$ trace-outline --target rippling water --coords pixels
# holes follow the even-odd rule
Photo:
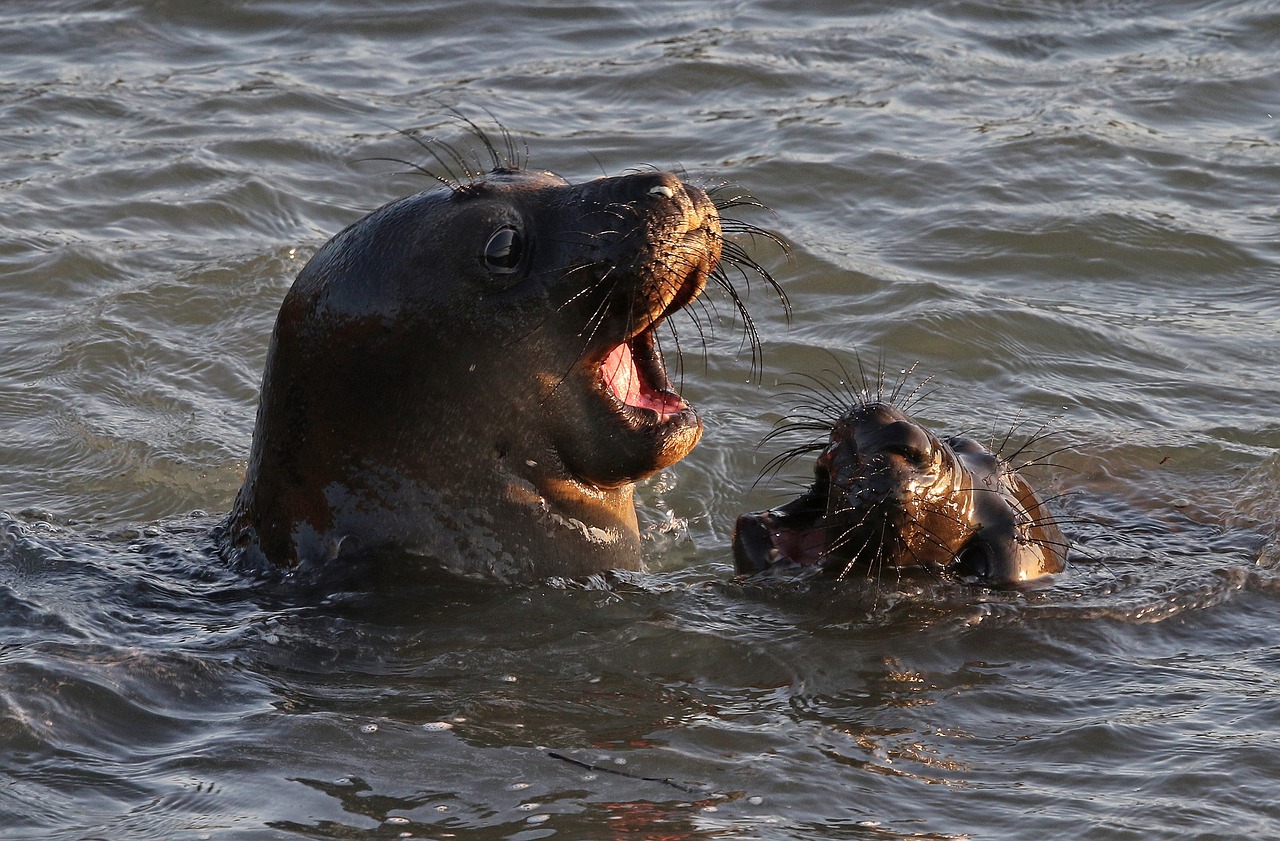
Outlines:
[[[496,838],[1235,838],[1279,835],[1280,578],[1275,571],[1280,472],[1280,126],[1279,11],[1273,2],[1052,2],[780,3],[331,3],[25,2],[0,9],[0,510],[0,814],[0,836],[19,838],[491,837]],[[427,186],[406,167],[370,159],[422,157],[395,129],[418,127],[453,107],[496,118],[528,143],[533,163],[577,180],[648,164],[745,186],[773,210],[748,219],[787,238],[791,256],[745,242],[781,281],[795,308],[790,321],[763,285],[749,291],[765,354],[756,369],[731,318],[716,326],[703,357],[685,324],[684,392],[708,419],[703,445],[642,492],[653,571],[583,586],[521,589],[373,588],[350,593],[309,593],[235,576],[211,556],[208,533],[241,481],[270,324],[293,275],[328,236],[381,203]],[[786,498],[806,476],[802,463],[752,487],[770,452],[755,447],[785,410],[785,380],[858,361],[868,372],[941,382],[919,413],[941,431],[1024,438],[1046,421],[1068,448],[1033,476],[1071,523],[1075,563],[1052,587],[1023,593],[892,582],[778,591],[732,583],[728,542],[735,515]]]

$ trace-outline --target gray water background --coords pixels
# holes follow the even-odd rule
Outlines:
[[[0,836],[7,838],[976,838],[1196,839],[1280,837],[1280,578],[1276,573],[1280,387],[1280,6],[1273,2],[593,2],[12,2],[0,8],[0,525]],[[578,180],[648,165],[745,186],[772,210],[740,215],[787,238],[792,253],[745,242],[788,291],[793,317],[758,283],[747,301],[764,340],[756,371],[726,299],[703,358],[693,325],[684,322],[683,391],[708,421],[702,445],[640,492],[652,570],[605,586],[310,593],[259,587],[209,558],[207,533],[230,504],[245,466],[265,345],[278,303],[309,254],[359,215],[429,182],[376,156],[428,162],[396,129],[421,127],[454,106],[487,123],[489,112],[528,144],[533,165]],[[1049,588],[1019,594],[906,581],[784,594],[732,583],[728,544],[735,515],[785,500],[806,477],[802,463],[752,487],[770,452],[755,446],[786,411],[786,380],[858,361],[871,374],[937,378],[918,415],[940,431],[1023,441],[1045,421],[1070,448],[1030,474],[1070,524],[1074,565]]]

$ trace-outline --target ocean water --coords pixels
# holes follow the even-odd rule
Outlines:
[[[1270,2],[660,2],[90,2],[13,0],[0,9],[0,740],[0,838],[33,838],[1205,839],[1279,836],[1280,628],[1280,383],[1280,7]],[[703,444],[639,492],[650,571],[605,581],[517,588],[420,585],[319,592],[237,575],[213,554],[209,533],[231,503],[245,468],[263,359],[277,306],[298,270],[327,237],[382,203],[430,185],[407,164],[431,162],[397,130],[439,125],[452,108],[518,135],[535,165],[577,180],[654,165],[701,183],[741,184],[770,209],[740,214],[790,244],[742,241],[788,293],[791,317],[765,284],[737,281],[762,339],[756,360],[724,295],[707,298],[723,319],[680,324],[682,391],[707,420]],[[918,415],[938,431],[1020,443],[1046,429],[1045,462],[1027,472],[1068,526],[1073,564],[1049,586],[1019,593],[907,580],[777,589],[733,581],[729,543],[735,516],[785,500],[807,479],[803,462],[760,479],[773,450],[759,442],[790,409],[784,393],[799,374],[839,371],[927,385]]]

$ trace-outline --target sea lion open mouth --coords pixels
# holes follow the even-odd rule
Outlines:
[[[598,366],[606,391],[635,426],[646,426],[691,420],[692,408],[674,388],[670,382],[658,339],[658,331],[668,317],[694,301],[705,287],[707,274],[715,270],[720,254],[719,241],[720,235],[717,223],[703,247],[707,252],[702,263],[696,266],[679,285],[653,320],[630,337],[614,346]]]
[[[657,344],[654,325],[631,340],[618,344],[608,355],[600,366],[600,371],[605,387],[637,425],[653,423],[663,424],[677,420],[680,415],[692,410],[688,404],[669,384],[663,358]]]

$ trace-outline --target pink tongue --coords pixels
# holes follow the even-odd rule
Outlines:
[[[681,411],[683,402],[678,396],[667,393],[655,392],[645,386],[635,365],[629,344],[621,343],[609,354],[602,366],[602,372],[606,383],[616,397],[629,406],[653,410],[661,415],[674,414]]]

